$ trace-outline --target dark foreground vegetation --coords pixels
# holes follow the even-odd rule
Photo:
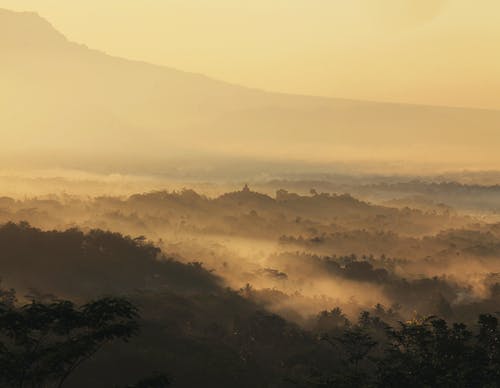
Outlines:
[[[92,386],[105,386],[102,381],[122,380],[116,366],[140,370],[152,364],[168,369],[173,367],[161,357],[180,358],[183,369],[207,379],[202,386],[233,386],[242,375],[247,379],[238,385],[271,387],[417,387],[498,387],[500,379],[500,333],[497,317],[481,314],[473,330],[460,323],[448,324],[445,320],[434,317],[404,322],[392,327],[376,316],[364,311],[356,322],[350,322],[338,308],[318,315],[314,330],[305,331],[275,315],[262,311],[255,311],[243,320],[234,315],[232,324],[225,327],[217,320],[191,323],[199,330],[177,330],[166,325],[151,332],[154,321],[139,318],[136,308],[124,299],[103,298],[78,307],[67,301],[17,303],[14,291],[3,291],[0,306],[0,382],[2,387],[45,387],[84,386],[92,381]],[[157,374],[126,387],[145,388],[161,388],[170,386],[170,381],[164,374]],[[133,343],[98,353],[103,346],[120,340],[127,342],[138,333],[138,321],[150,331],[137,337]],[[195,386],[179,377],[176,386]],[[87,373],[79,374],[77,368],[86,361]]]
[[[223,285],[222,280],[198,263],[185,264],[169,258],[143,239],[133,239],[117,234],[96,230],[86,233],[76,230],[43,232],[26,224],[6,224],[0,228],[0,265],[3,276],[0,309],[0,386],[5,387],[235,387],[496,387],[500,385],[500,330],[495,312],[480,314],[473,322],[461,323],[458,316],[446,320],[416,313],[412,319],[402,319],[397,310],[379,305],[360,313],[357,319],[347,317],[340,308],[333,308],[310,317],[302,326],[271,312],[252,295],[252,289],[232,290]]]

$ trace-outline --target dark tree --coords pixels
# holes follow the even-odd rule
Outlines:
[[[105,345],[117,340],[126,341],[138,332],[138,326],[136,320],[138,316],[136,308],[126,300],[118,298],[103,298],[78,307],[69,301],[39,302],[35,300],[28,304],[20,305],[8,298],[0,301],[0,387],[61,387],[72,373],[84,362],[89,359]]]
[[[326,378],[323,385],[330,387],[362,387],[369,386],[370,377],[366,369],[362,364],[367,361],[369,355],[377,344],[366,330],[359,324],[354,326],[345,328],[340,336],[331,337],[327,335],[323,336],[323,339],[332,345],[342,354],[342,369],[338,372]]]
[[[453,386],[462,387],[479,387],[498,386],[495,384],[491,385],[495,380],[493,376],[489,376],[487,372],[495,369],[488,358],[489,351],[484,353],[481,346],[464,324],[455,323],[451,327],[443,320],[432,317],[419,321],[401,322],[399,328],[389,330],[389,346],[384,358],[379,362],[379,386],[384,387],[449,387]],[[485,336],[485,341],[489,342],[495,335],[489,331]],[[493,346],[491,350],[494,354],[495,350]]]

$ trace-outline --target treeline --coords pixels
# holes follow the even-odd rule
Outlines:
[[[483,314],[472,328],[462,323],[449,323],[437,317],[415,318],[392,327],[378,316],[369,312],[362,312],[357,322],[351,322],[339,308],[322,312],[314,320],[314,326],[309,331],[292,324],[278,316],[259,310],[244,318],[233,312],[231,328],[226,328],[218,323],[220,316],[202,322],[191,321],[189,327],[177,327],[177,330],[161,320],[161,313],[178,314],[180,311],[157,312],[156,320],[150,316],[140,318],[137,308],[131,302],[121,298],[103,298],[78,306],[67,300],[18,302],[13,290],[2,290],[0,294],[0,382],[2,387],[103,387],[168,388],[173,381],[173,387],[234,386],[234,383],[244,387],[498,387],[500,385],[500,330],[497,316]],[[151,366],[171,371],[176,376],[172,381],[165,373],[156,371],[136,384],[118,385],[130,375],[130,370],[151,369]],[[170,316],[166,321],[182,324],[183,316]]]
[[[497,317],[492,315],[480,315],[473,329],[462,323],[449,323],[443,319],[436,317],[417,318],[406,322],[400,322],[393,328],[378,317],[366,312],[361,313],[356,325],[350,322],[338,308],[319,315],[318,324],[327,332],[320,337],[340,353],[340,363],[329,371],[319,370],[319,374],[313,382],[318,386],[341,387],[449,387],[453,386],[466,387],[497,387],[500,383],[500,336]]]
[[[302,193],[308,192],[312,186],[318,191],[337,192],[347,192],[361,198],[379,203],[385,203],[398,207],[408,206],[419,209],[440,212],[453,210],[475,212],[497,213],[500,206],[499,194],[500,190],[498,172],[461,173],[417,179],[411,176],[387,177],[372,177],[364,176],[360,177],[338,176],[330,177],[326,180],[274,180],[258,185],[265,190],[280,188]]]
[[[146,234],[157,237],[166,231],[178,231],[195,234],[223,234],[245,237],[275,239],[283,234],[304,235],[313,230],[323,233],[362,229],[387,231],[416,236],[435,233],[447,228],[462,227],[470,223],[470,219],[447,211],[426,211],[377,205],[359,200],[348,194],[319,193],[313,190],[309,195],[300,195],[279,189],[274,197],[247,189],[226,193],[214,198],[210,198],[188,189],[175,192],[162,191],[131,195],[126,198],[107,196],[85,199],[68,196],[50,196],[20,200],[4,197],[0,199],[0,222],[25,220],[44,228],[61,227],[76,223],[80,226],[116,230],[128,233]]]
[[[155,246],[142,237],[132,238],[121,234],[95,229],[85,232],[75,228],[62,231],[51,230],[45,231],[32,227],[27,223],[23,222],[18,224],[8,223],[0,226],[0,270],[6,283],[25,292],[36,292],[42,290],[46,293],[76,297],[92,297],[104,294],[123,294],[135,289],[165,289],[182,292],[209,292],[219,288],[220,279],[202,267],[201,263],[184,264],[166,256]]]

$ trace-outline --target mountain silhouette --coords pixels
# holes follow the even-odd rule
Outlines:
[[[0,151],[6,155],[44,154],[52,158],[69,155],[75,160],[78,155],[87,159],[106,158],[120,164],[125,155],[134,155],[135,159],[209,154],[246,155],[271,158],[277,156],[304,158],[311,156],[326,158],[351,156],[388,158],[392,156],[408,156],[409,149],[436,150],[433,154],[445,158],[449,150],[477,150],[463,156],[469,159],[479,155],[486,160],[498,160],[495,146],[500,140],[500,111],[373,102],[273,93],[230,84],[201,75],[111,56],[69,41],[46,20],[34,13],[22,13],[0,10],[0,49],[2,53],[0,69],[0,127],[4,130]]]

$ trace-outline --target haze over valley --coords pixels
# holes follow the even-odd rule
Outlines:
[[[490,16],[499,10],[495,2],[484,0],[483,8],[461,0],[390,0],[339,2],[260,0],[247,4],[222,0],[152,2],[65,3],[0,0],[0,387],[122,387],[135,388],[196,387],[301,388],[326,387],[498,387],[500,379],[500,119],[496,45],[500,32]]]

